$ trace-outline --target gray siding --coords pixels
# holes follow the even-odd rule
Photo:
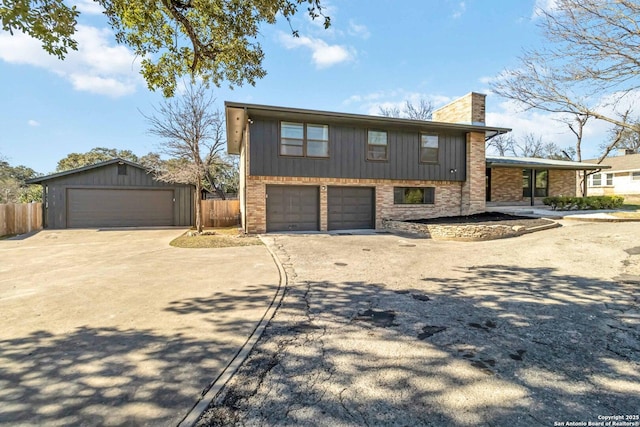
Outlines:
[[[318,159],[314,158],[288,157],[279,155],[279,120],[273,119],[254,118],[250,130],[250,174],[256,176],[283,176],[367,179],[395,179],[465,181],[466,137],[465,132],[453,133],[437,132],[439,136],[439,160],[437,164],[423,164],[419,163],[420,131],[409,131],[398,128],[370,127],[370,129],[386,130],[388,137],[388,162],[366,161],[367,139],[367,127],[358,127],[337,123],[327,123],[320,120],[307,122],[329,124],[329,158]],[[423,132],[432,132],[427,128]]]
[[[193,224],[194,208],[193,204],[194,199],[192,186],[186,185],[166,183],[154,180],[152,174],[148,174],[144,170],[127,164],[127,175],[118,175],[118,164],[110,164],[105,166],[52,179],[42,184],[48,187],[46,211],[46,224],[48,228],[67,228],[67,189],[79,188],[124,189],[171,189],[174,194],[173,218],[175,226],[189,226]]]

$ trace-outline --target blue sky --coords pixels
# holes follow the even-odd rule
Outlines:
[[[302,13],[293,20],[293,26],[300,31],[300,38],[292,38],[289,25],[284,19],[272,26],[263,26],[259,40],[266,54],[264,66],[269,74],[254,86],[244,86],[231,90],[225,86],[213,89],[220,110],[225,100],[376,115],[380,106],[400,105],[407,100],[430,99],[436,107],[472,91],[487,93],[487,121],[488,125],[512,127],[516,136],[533,132],[547,141],[568,147],[574,141],[567,127],[546,114],[520,111],[516,106],[490,93],[488,82],[506,68],[514,67],[524,48],[537,48],[543,42],[535,15],[536,7],[552,5],[554,0],[373,0],[332,0],[325,3],[333,22],[330,30],[324,30],[320,22],[313,22]],[[162,100],[161,94],[149,91],[138,72],[138,59],[126,48],[118,45],[96,5],[89,0],[76,0],[81,14],[77,36],[81,50],[70,54],[64,62],[45,54],[36,42],[24,36],[0,33],[1,116],[0,153],[13,165],[23,164],[45,174],[54,171],[58,160],[73,152],[85,152],[94,147],[129,149],[141,156],[154,150],[160,142],[147,133],[148,125],[139,111],[149,114]],[[598,145],[606,138],[607,125],[596,123],[588,126],[584,143],[584,158],[596,155]]]

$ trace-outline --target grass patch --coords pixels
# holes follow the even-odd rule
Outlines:
[[[619,211],[611,213],[611,215],[619,218],[630,219],[636,219],[640,220],[640,211]]]
[[[205,229],[201,235],[190,236],[186,233],[170,242],[170,246],[182,248],[219,248],[245,246],[262,245],[261,240],[254,236],[246,236],[236,227],[227,227],[223,228],[217,228]]]

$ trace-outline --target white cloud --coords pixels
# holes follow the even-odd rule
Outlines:
[[[536,110],[523,111],[523,107],[512,101],[500,101],[496,106],[492,105],[495,98],[488,96],[487,100],[489,105],[487,105],[486,121],[488,125],[493,126],[512,128],[513,138],[520,139],[529,134],[533,134],[546,142],[552,142],[563,148],[575,147],[576,137],[562,120],[571,117],[561,114],[554,114]],[[598,156],[598,146],[609,139],[608,133],[613,126],[605,122],[591,119],[585,126],[582,143],[582,159],[594,158]]]
[[[353,49],[340,45],[330,45],[321,39],[317,38],[312,38],[304,36],[296,37],[280,32],[279,39],[285,48],[292,49],[303,47],[309,49],[312,53],[312,60],[317,68],[326,68],[341,63],[353,60],[355,55]]]
[[[0,58],[6,62],[16,64],[25,64],[46,69],[62,77],[70,82],[76,90],[89,92],[114,97],[118,97],[133,93],[142,80],[139,74],[139,62],[137,57],[125,47],[112,44],[113,36],[112,31],[78,24],[75,37],[78,43],[78,51],[70,51],[63,62],[43,51],[38,41],[19,32],[12,36],[8,33],[0,34]]]
[[[458,5],[457,9],[453,12],[452,17],[452,18],[457,19],[459,18],[465,13],[466,9],[466,4],[463,0],[462,2],[459,2]]]
[[[534,6],[531,17],[532,19],[536,19],[541,17],[543,12],[552,12],[558,9],[558,0],[536,0]]]
[[[28,120],[27,124],[32,127],[36,127],[40,126],[40,123],[38,121],[31,119],[29,120]]]
[[[349,20],[349,25],[348,34],[352,36],[359,37],[365,40],[369,38],[371,34],[366,25],[357,24],[354,20]]]
[[[392,90],[371,92],[363,95],[356,94],[351,96],[343,101],[344,105],[353,106],[357,112],[372,115],[380,115],[380,108],[397,108],[402,109],[408,101],[416,105],[423,99],[431,102],[434,108],[439,108],[454,99],[443,95],[414,92],[407,91],[401,88]]]
[[[72,2],[72,5],[76,6],[79,11],[84,14],[96,15],[104,13],[104,8],[96,2],[92,0],[77,0]]]

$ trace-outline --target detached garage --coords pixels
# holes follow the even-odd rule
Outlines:
[[[193,203],[193,186],[189,185],[165,183],[158,181],[140,165],[121,159],[112,160],[31,180],[29,184],[41,184],[43,188],[43,209],[44,227],[49,228],[89,228],[145,226],[192,226],[194,214]]]

